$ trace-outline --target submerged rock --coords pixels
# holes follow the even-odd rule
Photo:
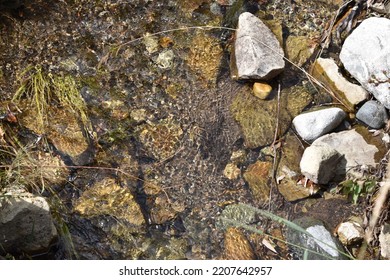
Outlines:
[[[232,227],[227,229],[225,234],[224,245],[225,249],[223,258],[229,260],[252,260],[256,259],[256,257],[252,247],[249,241],[240,229]]]
[[[129,189],[119,186],[114,179],[106,178],[99,182],[98,182],[83,192],[80,198],[75,202],[75,210],[82,215],[86,217],[93,217],[107,215],[114,217],[119,220],[125,221],[136,228],[144,225],[145,221],[140,207]]]
[[[141,131],[139,135],[139,139],[151,156],[158,160],[163,160],[168,158],[174,155],[179,146],[183,133],[183,131],[178,123],[173,118],[169,117],[161,120],[157,123],[152,123],[141,126]]]
[[[362,22],[346,39],[340,53],[340,59],[346,69],[364,88],[375,96],[377,100],[381,102],[386,108],[390,108],[390,93],[389,89],[390,85],[390,19],[375,17],[370,17]]]
[[[255,163],[250,165],[246,171],[243,176],[246,181],[247,181],[252,193],[253,197],[261,203],[265,203],[268,202],[270,193],[270,186],[272,177],[270,175],[272,167],[272,163],[268,162],[262,162],[258,161]]]
[[[290,60],[299,66],[301,66],[310,58],[314,51],[314,47],[310,46],[312,45],[309,38],[306,36],[289,36],[286,41],[286,52],[289,59]]]
[[[231,67],[232,77],[235,79],[252,79],[269,80],[281,73],[285,67],[285,63],[283,59],[284,53],[276,37],[270,30],[259,18],[248,12],[244,12],[239,16],[238,27],[236,35],[236,39],[232,56]]]
[[[30,255],[47,252],[50,246],[57,237],[57,231],[54,225],[49,206],[45,199],[26,192],[20,191],[15,192],[13,190],[10,197],[0,197],[0,234],[1,254],[5,253],[20,254],[24,253]]]
[[[33,131],[38,134],[45,134],[56,148],[60,154],[70,158],[74,165],[85,165],[91,163],[95,155],[95,147],[92,139],[85,132],[85,128],[80,123],[80,121],[75,114],[70,111],[51,106],[48,110],[48,117],[50,117],[50,122],[47,123],[47,126],[44,131],[39,129],[39,122],[35,114],[22,114],[19,119],[22,124]]]
[[[226,206],[221,213],[218,225],[220,229],[226,229],[232,226],[234,226],[234,223],[252,224],[256,222],[257,220],[255,211],[241,204],[232,204]]]
[[[314,144],[305,150],[300,163],[301,170],[302,174],[315,183],[322,184],[326,184],[334,178],[336,174],[336,168],[338,164],[342,158],[341,154],[336,150],[330,146],[326,144]]]
[[[287,240],[290,244],[297,245],[295,246],[291,245],[291,249],[294,253],[296,258],[301,259],[315,260],[332,259],[340,260],[341,259],[346,259],[346,256],[342,254],[344,250],[341,244],[325,226],[323,222],[309,217],[305,217],[291,221],[306,230],[309,234],[306,234],[291,228],[288,229]]]
[[[280,94],[280,102],[275,96],[270,97],[266,100],[261,100],[252,95],[249,89],[244,87],[237,93],[230,108],[233,116],[241,126],[245,140],[245,146],[248,148],[253,148],[270,145],[274,139],[275,129],[278,123],[280,133],[283,134],[290,128],[291,120],[304,109],[312,99],[310,93],[303,87],[296,86],[287,89],[283,89]],[[278,117],[278,105],[281,109]]]
[[[380,103],[376,101],[372,100],[370,100],[365,103],[358,111],[356,115],[356,118],[372,128],[377,129],[384,127],[384,126],[388,120],[388,114],[384,106]]]

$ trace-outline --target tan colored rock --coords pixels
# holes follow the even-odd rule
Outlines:
[[[240,169],[238,168],[236,164],[232,163],[228,163],[225,168],[223,173],[225,177],[229,179],[229,180],[233,180],[238,178],[238,177],[241,173]]]
[[[339,69],[334,60],[330,58],[325,59],[323,58],[318,58],[315,63],[313,67],[313,76],[322,82],[331,89],[344,104],[346,104],[349,111],[353,111],[354,106],[367,99],[368,95],[367,91],[360,86],[352,83],[348,81],[340,74]]]
[[[270,94],[272,90],[272,87],[269,85],[265,83],[255,82],[253,85],[253,92],[254,96],[258,97],[258,98],[263,100],[267,98]]]
[[[187,62],[190,68],[197,73],[199,73],[199,77],[206,82],[215,82],[217,78],[219,71],[219,66],[223,55],[223,51],[218,41],[218,39],[209,35],[206,32],[200,31],[193,38],[189,46],[189,53],[187,58]]]

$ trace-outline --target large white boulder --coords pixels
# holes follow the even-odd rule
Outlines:
[[[390,109],[390,20],[385,18],[372,17],[363,21],[346,39],[340,53],[340,59],[347,71],[368,91],[374,95],[376,99],[382,103],[386,108]]]

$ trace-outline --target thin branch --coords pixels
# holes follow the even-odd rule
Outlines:
[[[277,152],[276,143],[278,139],[279,132],[279,128],[280,108],[280,102],[281,86],[279,82],[278,86],[277,101],[277,107],[276,124],[275,128],[274,137],[272,145],[273,149],[273,157],[272,176],[272,181],[270,189],[269,198],[269,204],[268,209],[270,212],[271,208],[272,194],[274,184],[276,183],[276,174],[277,156]]]

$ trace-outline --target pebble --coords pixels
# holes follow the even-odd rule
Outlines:
[[[232,163],[228,163],[225,168],[223,172],[224,176],[230,180],[233,180],[238,178],[241,173],[240,169],[238,168],[236,164]]]
[[[272,90],[272,87],[269,85],[265,83],[255,82],[253,85],[253,94],[260,99],[264,100],[268,98]]]
[[[156,62],[159,68],[166,69],[172,67],[174,58],[175,56],[173,51],[171,50],[164,50],[159,54],[157,59]]]

